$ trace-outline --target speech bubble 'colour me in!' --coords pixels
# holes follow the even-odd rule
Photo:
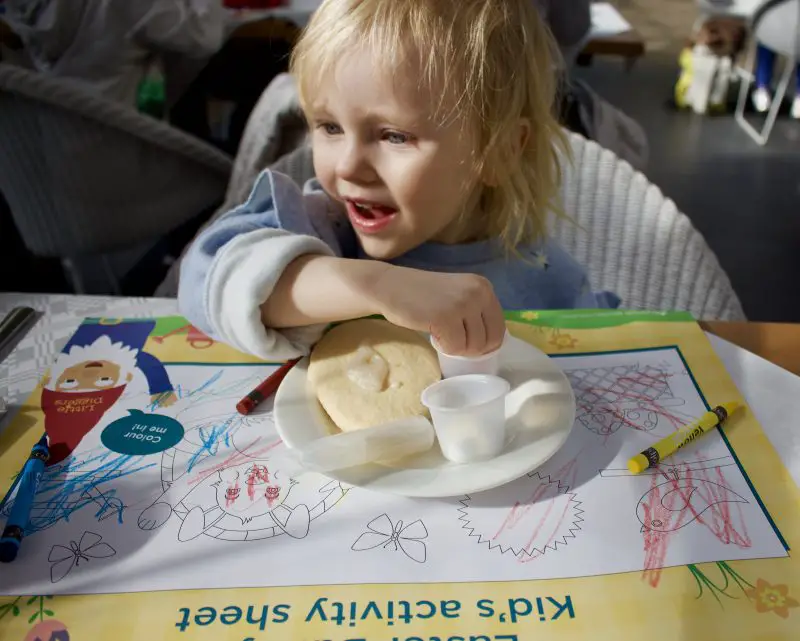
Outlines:
[[[104,446],[117,453],[131,455],[147,455],[161,452],[175,446],[183,438],[184,429],[178,421],[170,417],[158,414],[150,414],[137,410],[129,410],[129,416],[116,420],[106,427],[101,436],[101,440]]]

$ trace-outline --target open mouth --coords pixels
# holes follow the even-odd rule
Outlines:
[[[347,213],[352,225],[358,230],[365,233],[376,233],[385,229],[391,224],[398,214],[398,210],[395,208],[365,201],[348,200],[346,202]]]

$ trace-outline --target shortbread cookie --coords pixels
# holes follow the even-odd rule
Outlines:
[[[362,429],[410,416],[428,414],[421,402],[420,395],[424,389],[442,377],[436,352],[421,334],[378,319],[361,319],[340,324],[325,334],[312,351],[308,373],[309,379],[320,403],[333,422],[343,431]]]

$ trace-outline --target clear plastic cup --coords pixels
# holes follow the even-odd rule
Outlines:
[[[508,335],[507,331],[503,342],[497,350],[475,357],[449,355],[441,350],[432,336],[430,340],[437,354],[442,375],[445,379],[457,376],[477,374],[496,376],[500,368],[500,352]]]
[[[445,379],[430,386],[422,392],[421,401],[429,409],[434,427],[442,452],[447,459],[456,463],[466,463],[490,459],[498,455],[503,449],[505,442],[505,398],[511,387],[509,382],[500,377],[487,375],[464,375]]]

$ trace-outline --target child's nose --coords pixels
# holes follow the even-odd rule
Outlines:
[[[339,178],[348,182],[359,183],[366,183],[374,181],[376,175],[368,156],[367,151],[364,146],[355,141],[346,145],[341,154],[337,162],[337,173]]]

